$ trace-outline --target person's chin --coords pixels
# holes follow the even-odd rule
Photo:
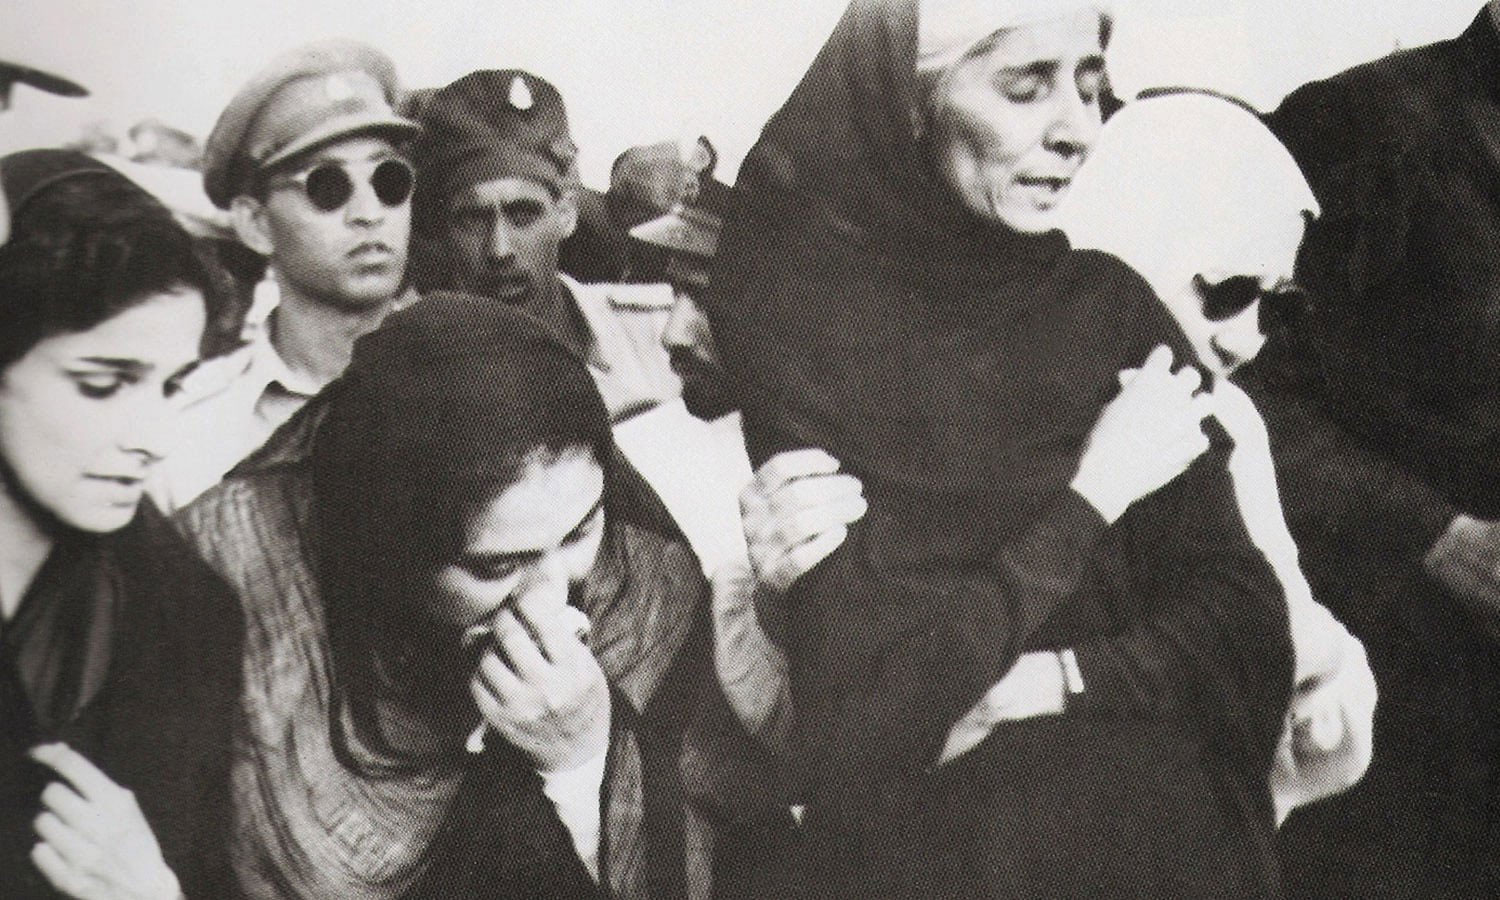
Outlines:
[[[65,524],[84,533],[104,534],[116,531],[128,525],[137,513],[141,500],[139,495],[133,500],[122,500],[88,505],[62,511],[59,519]]]
[[[366,309],[377,306],[393,299],[401,288],[401,274],[399,270],[359,273],[345,285],[345,289],[341,293],[344,306],[354,309]]]
[[[503,278],[488,281],[482,291],[482,295],[513,305],[523,305],[529,302],[534,294],[530,281],[526,279],[515,279]]]

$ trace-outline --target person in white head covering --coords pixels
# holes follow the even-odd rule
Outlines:
[[[866,483],[869,511],[823,562],[796,580],[784,605],[793,715],[786,801],[805,810],[791,864],[821,896],[1275,896],[1269,771],[1294,673],[1282,589],[1240,522],[1223,445],[1113,508],[1089,507],[1081,474],[1099,445],[1088,434],[1196,404],[1197,371],[1182,372],[1180,396],[1105,408],[1120,388],[1119,369],[1137,366],[1161,343],[1190,358],[1188,343],[1141,278],[1107,255],[1070,253],[1052,218],[1101,129],[1105,45],[1112,22],[1097,3],[968,3],[855,2],[793,96],[767,126],[735,183],[740,201],[725,228],[706,303],[724,363],[746,390],[746,434],[754,455],[794,446],[824,447]],[[937,765],[947,732],[1019,659],[1056,689],[1029,721],[1001,724],[947,767]],[[1104,452],[1109,484],[1139,484],[1126,471],[1210,444],[1194,418],[1179,436]],[[1164,346],[1146,368],[1172,381]]]
[[[1076,247],[1100,249],[1120,257],[1147,278],[1215,377],[1216,417],[1237,441],[1230,463],[1238,501],[1253,539],[1271,563],[1288,597],[1297,662],[1297,688],[1280,743],[1272,782],[1280,821],[1294,808],[1345,789],[1359,779],[1370,763],[1376,687],[1362,644],[1313,598],[1281,507],[1266,427],[1249,397],[1227,377],[1255,357],[1265,341],[1261,322],[1301,299],[1291,277],[1305,224],[1319,207],[1291,155],[1250,111],[1224,96],[1186,90],[1129,103],[1105,126],[1090,163],[1059,210],[1059,221]]]

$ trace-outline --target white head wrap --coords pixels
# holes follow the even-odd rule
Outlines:
[[[917,69],[921,72],[940,72],[959,60],[972,48],[998,31],[1044,21],[1056,20],[1080,11],[1094,11],[1105,17],[1113,16],[1113,0],[919,0]]]
[[[1218,91],[1258,106],[1278,100],[1267,95],[1262,73],[1267,69],[1263,36],[1247,0],[1134,0],[1129,14],[1117,23],[1111,38],[1109,67],[1112,86],[1118,97],[1129,102],[1145,89],[1165,87],[1190,87]]]
[[[1251,223],[1258,211],[1268,216],[1295,216],[1299,211],[1319,212],[1316,201],[1293,157],[1258,118],[1237,104],[1204,94],[1187,93],[1131,102],[1109,120],[1057,212],[1057,222],[1077,247],[1103,250],[1118,256],[1142,274],[1160,292],[1216,257],[1220,241],[1241,239],[1236,223]],[[1251,249],[1266,256],[1259,262],[1268,267],[1282,261],[1271,257],[1285,252],[1282,242]]]

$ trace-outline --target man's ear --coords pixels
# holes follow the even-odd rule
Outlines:
[[[271,237],[264,203],[249,194],[240,194],[231,201],[230,213],[233,227],[240,242],[262,256],[270,256],[274,248]]]
[[[578,196],[576,188],[564,188],[558,198],[556,211],[561,218],[562,238],[565,239],[572,236],[577,227],[579,216]]]

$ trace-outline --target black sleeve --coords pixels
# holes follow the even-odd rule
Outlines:
[[[1285,597],[1268,563],[1251,542],[1238,510],[1226,464],[1227,450],[1218,448],[1198,460],[1181,478],[1130,508],[1110,537],[1118,552],[1101,556],[1101,567],[1091,570],[1089,590],[1104,591],[1103,606],[1125,614],[1118,632],[1081,642],[1074,647],[1086,690],[1069,699],[1069,712],[1131,713],[1155,717],[1184,718],[1202,730],[1206,743],[1265,764],[1271,759],[1292,687],[1293,659]]]
[[[831,816],[844,803],[859,807],[879,789],[935,761],[949,727],[1014,663],[1026,639],[1076,587],[1087,560],[1107,526],[1093,508],[1071,491],[1061,492],[1030,526],[991,555],[991,566],[932,558],[932,548],[944,544],[941,528],[949,528],[953,552],[958,555],[987,513],[981,508],[967,510],[892,496],[866,488],[871,507],[840,550],[802,578],[788,596],[789,651],[796,723],[790,752],[796,793]]]

